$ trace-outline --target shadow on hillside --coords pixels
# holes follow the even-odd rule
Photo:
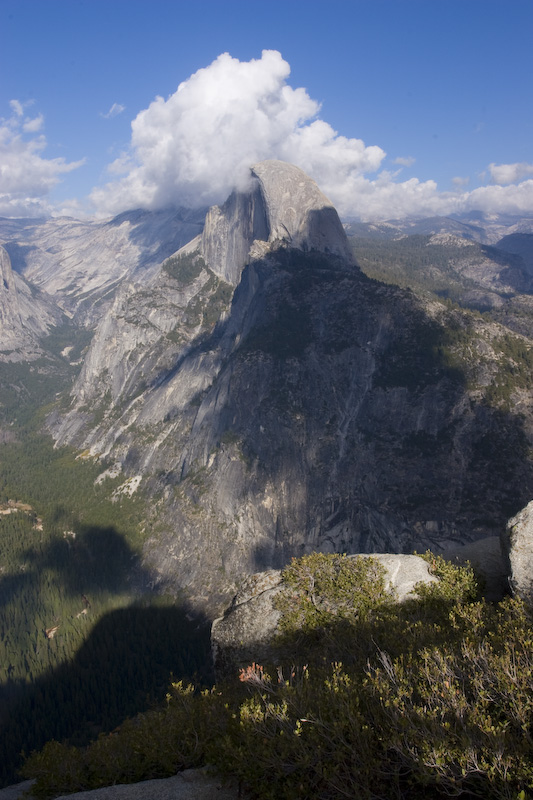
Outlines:
[[[507,519],[533,498],[533,463],[530,455],[531,441],[523,417],[506,409],[501,382],[516,380],[512,359],[496,353],[493,379],[495,396],[482,386],[486,376],[477,368],[476,323],[467,314],[445,307],[436,319],[413,293],[372,280],[355,269],[337,271],[303,254],[289,251],[277,254],[262,274],[257,264],[254,269],[261,279],[249,305],[256,313],[230,358],[231,379],[223,410],[215,417],[215,398],[225,375],[223,369],[203,401],[214,409],[211,428],[219,439],[207,443],[213,448],[230,433],[247,467],[242,495],[269,496],[273,487],[292,486],[280,500],[268,534],[257,550],[256,569],[278,567],[305,551],[303,540],[313,530],[313,548],[351,552],[410,552],[456,541],[465,542],[499,534]],[[231,329],[241,288],[236,289],[231,315],[223,324]],[[480,380],[479,390],[473,393],[470,382]],[[248,276],[244,269],[240,286]]]
[[[146,591],[149,577],[123,535],[113,527],[77,526],[75,531],[68,531],[39,547],[30,548],[24,555],[25,573],[5,575],[0,581],[2,620],[7,638],[11,626],[15,635],[10,647],[17,649],[16,629],[28,631],[28,652],[12,655],[22,659],[12,675],[19,675],[22,664],[30,676],[62,658],[69,659],[29,683],[14,678],[0,685],[0,785],[16,781],[16,771],[22,761],[20,753],[38,749],[51,738],[83,744],[103,731],[112,730],[126,718],[164,699],[170,680],[193,679],[200,682],[210,680],[210,629],[206,618],[191,611],[185,604],[177,605],[172,599],[145,595],[129,606],[102,613],[103,609],[133,595],[132,582]],[[61,618],[46,620],[48,629],[58,624],[57,632],[39,628],[51,598],[55,598]],[[65,521],[62,509],[57,514],[62,527]],[[6,659],[10,651],[5,646]]]
[[[210,640],[210,627],[203,616],[192,613],[186,606],[164,605],[161,599],[150,606],[139,604],[110,612],[99,620],[72,660],[38,679],[34,684],[8,683],[0,686],[0,785],[7,785],[17,780],[17,772],[22,762],[21,753],[39,749],[49,740],[67,741],[77,746],[85,744],[101,732],[111,731],[126,718],[163,701],[171,681],[187,680],[203,683],[211,681]]]
[[[22,554],[23,570],[0,577],[0,608],[7,605],[25,585],[32,586],[36,595],[40,592],[47,594],[60,592],[70,598],[87,596],[103,593],[118,594],[128,590],[133,569],[139,573],[139,579],[145,584],[149,578],[136,563],[138,558],[122,534],[113,527],[75,525],[73,530],[65,530],[62,537],[56,535],[47,542],[30,547]],[[62,508],[58,507],[50,522],[68,527],[69,521],[68,516]],[[36,607],[22,609],[30,625],[33,615],[39,611]]]
[[[159,381],[158,386],[175,380],[186,361],[220,346],[222,367],[211,384],[198,398],[203,425],[190,427],[198,438],[187,451],[203,456],[231,441],[245,469],[240,489],[244,498],[272,496],[283,485],[291,489],[279,494],[275,518],[261,508],[264,536],[255,553],[254,570],[280,567],[305,551],[312,531],[312,549],[345,552],[411,552],[428,548],[435,550],[499,534],[508,519],[533,497],[533,465],[527,421],[507,408],[503,392],[523,377],[528,363],[515,365],[509,356],[497,353],[485,371],[476,344],[478,322],[466,312],[444,307],[435,315],[416,294],[369,278],[354,267],[343,266],[321,254],[284,250],[243,270],[229,313],[206,338],[199,337]],[[203,501],[183,469],[173,479],[201,506]],[[218,396],[224,386],[224,403]]]

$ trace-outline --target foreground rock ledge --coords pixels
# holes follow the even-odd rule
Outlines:
[[[239,791],[238,783],[224,781],[206,769],[189,769],[169,778],[144,781],[136,784],[118,785],[107,787],[62,796],[56,800],[238,800],[246,800],[246,795]],[[25,782],[0,790],[0,800],[18,800],[23,797],[27,800],[32,800],[32,796],[24,793],[31,790],[32,781]]]
[[[254,662],[262,663],[273,660],[272,640],[276,632],[281,613],[275,608],[274,600],[283,587],[281,570],[269,570],[249,577],[243,584],[224,615],[213,622],[211,636],[213,660],[217,678],[235,675],[238,669]],[[419,583],[432,583],[438,581],[429,571],[429,564],[419,556],[399,554],[369,554],[355,557],[373,557],[386,568],[388,588],[394,591],[399,602],[403,602],[414,594],[415,585]]]

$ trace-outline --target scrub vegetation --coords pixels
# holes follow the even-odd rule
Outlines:
[[[282,665],[250,664],[233,680],[206,690],[179,681],[172,684],[163,705],[129,720],[111,735],[105,733],[84,749],[52,741],[26,761],[23,775],[38,778],[33,791],[42,798],[88,788],[170,775],[187,767],[209,764],[236,778],[252,796],[266,800],[277,798],[417,798],[458,796],[521,800],[533,796],[533,662],[532,609],[519,599],[509,597],[496,606],[482,601],[472,569],[454,566],[428,553],[426,557],[440,582],[418,588],[418,596],[400,605],[386,589],[380,565],[371,558],[354,559],[316,554],[293,561],[284,572],[281,633],[288,659]]]

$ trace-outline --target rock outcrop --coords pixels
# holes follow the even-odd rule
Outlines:
[[[509,581],[512,592],[529,601],[533,600],[533,501],[532,501],[516,515],[509,520],[505,533],[502,538],[502,544],[509,561]]]
[[[313,180],[298,168],[285,162],[270,160],[255,165],[251,170],[251,186],[248,192],[234,192],[223,205],[211,208],[207,214],[204,229],[199,239],[187,245],[187,251],[196,246],[213,272],[234,287],[239,283],[243,267],[253,259],[262,257],[274,247],[282,245],[303,250],[333,254],[351,263],[352,258],[343,227],[335,209]]]
[[[247,794],[243,793],[235,780],[224,779],[216,775],[213,770],[199,768],[188,769],[168,778],[154,779],[132,784],[121,784],[73,793],[61,796],[56,800],[108,800],[246,800]],[[34,799],[31,793],[31,787],[34,781],[27,781],[0,790],[0,800],[19,800],[19,798]]]
[[[297,167],[280,161],[267,161],[254,165],[251,173],[259,179],[268,227],[268,243],[272,245],[281,242],[300,250],[326,253],[351,261],[351,254],[347,242],[346,235],[336,211],[329,200],[319,189],[315,182]]]
[[[224,615],[213,622],[211,638],[214,668],[218,677],[234,676],[239,670],[254,662],[261,664],[275,662],[279,657],[273,641],[278,629],[280,614],[276,607],[275,598],[284,590],[281,570],[270,570],[265,572],[252,575],[243,583]],[[415,590],[416,584],[436,582],[436,578],[430,574],[428,562],[416,555],[372,554],[373,558],[379,561],[386,569],[387,588],[399,603],[416,596]]]
[[[213,662],[217,678],[237,675],[238,669],[254,662],[261,664],[270,663],[277,657],[272,641],[276,633],[281,613],[275,608],[275,599],[283,589],[281,570],[269,570],[251,576],[243,583],[231,604],[222,617],[215,619],[212,626],[211,638]]]

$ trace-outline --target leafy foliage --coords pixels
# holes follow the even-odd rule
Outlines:
[[[427,605],[432,604],[437,612],[447,604],[461,605],[470,603],[480,600],[480,585],[472,568],[457,565],[445,560],[442,556],[437,556],[428,551],[420,557],[425,559],[430,566],[431,572],[438,580],[431,583],[422,583],[417,586],[417,597]]]
[[[33,754],[24,765],[23,774],[38,778],[33,796],[46,798],[53,794],[96,788],[117,783],[129,783],[172,775],[181,770],[199,765],[205,760],[207,747],[216,727],[212,718],[212,709],[219,704],[214,694],[208,691],[197,693],[190,684],[178,682],[171,685],[162,709],[148,711],[124,722],[119,731],[100,735],[95,742],[83,749],[60,744],[56,741],[48,742],[41,752]]]
[[[322,648],[332,626],[338,629],[343,622],[350,626],[367,619],[378,607],[392,600],[392,593],[386,589],[386,571],[378,561],[370,557],[351,558],[341,554],[329,555],[314,553],[294,560],[282,572],[284,589],[277,599],[276,606],[281,612],[279,627],[281,644],[285,643],[301,654],[304,649],[311,657],[314,650]]]

